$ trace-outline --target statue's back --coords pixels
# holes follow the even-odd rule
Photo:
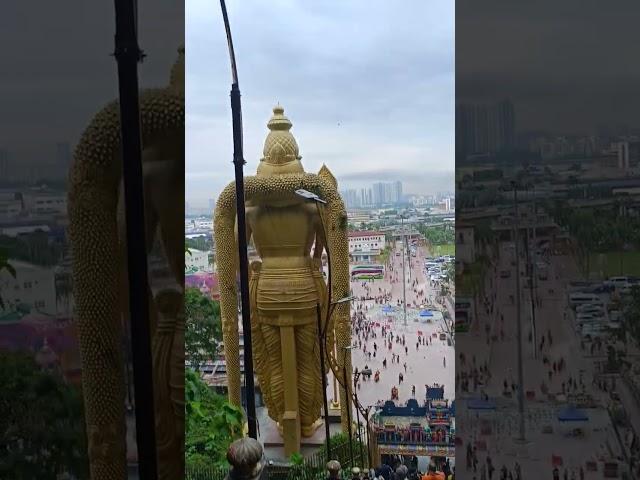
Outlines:
[[[287,206],[275,206],[263,205],[250,209],[247,216],[248,222],[251,229],[254,245],[263,263],[263,268],[273,268],[284,267],[289,268],[307,266],[316,231],[315,212],[308,204],[295,203]]]

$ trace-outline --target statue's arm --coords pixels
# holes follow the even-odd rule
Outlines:
[[[321,218],[317,215],[315,215],[315,246],[313,254],[313,258],[320,260],[322,257],[322,253],[326,245],[326,240],[324,236],[324,231]]]
[[[246,242],[247,248],[250,244],[252,239],[252,234],[251,221],[252,211],[250,206],[246,210],[245,228]],[[237,248],[238,244],[239,235],[238,234],[238,225],[237,218],[236,216],[235,225],[235,234],[236,256],[236,270],[239,271],[239,252]]]

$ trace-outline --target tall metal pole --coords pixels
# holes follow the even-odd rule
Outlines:
[[[355,376],[354,374],[354,380],[353,385],[357,419],[357,428],[358,428],[357,432],[358,440],[360,444],[360,460],[361,464],[364,464],[364,458],[363,443],[361,434],[360,421],[360,410],[361,406],[358,400],[357,391],[357,383],[361,373],[359,370]]]
[[[519,424],[519,441],[524,442],[525,438],[524,398],[523,362],[522,353],[522,330],[520,298],[521,294],[520,275],[519,220],[517,192],[517,186],[514,182],[513,186],[514,198],[514,211],[515,215],[513,232],[514,234],[516,261],[516,314],[517,336],[517,349],[518,383],[519,381],[518,396]]]
[[[537,360],[538,354],[537,347],[536,318],[536,306],[537,292],[536,288],[537,284],[536,268],[537,260],[537,244],[536,240],[537,220],[537,211],[536,204],[535,185],[532,185],[533,195],[533,208],[534,212],[533,233],[533,251],[530,255],[529,239],[527,235],[527,253],[529,258],[530,278],[531,285],[530,292],[531,316],[531,325],[533,354],[533,358]]]
[[[231,101],[233,132],[233,142],[234,146],[233,161],[235,169],[236,203],[238,230],[238,239],[240,282],[244,352],[245,391],[248,432],[251,438],[257,439],[256,411],[255,400],[254,371],[253,366],[248,276],[248,263],[246,229],[243,167],[245,163],[243,156],[243,143],[241,101],[235,58],[225,0],[220,0],[231,62],[232,78]]]
[[[344,355],[345,357],[343,361],[343,376],[344,386],[346,394],[346,399],[349,403],[346,408],[348,428],[349,449],[351,466],[353,467],[353,443],[352,432],[351,409],[351,400],[349,392],[349,377],[347,376],[346,361],[346,353],[347,349],[344,349]]]
[[[370,432],[369,423],[369,418],[370,406],[364,409],[363,415],[365,419],[365,423],[367,443],[367,453],[368,465],[370,469],[373,464],[372,460],[371,451]]]
[[[405,250],[405,244],[404,218],[405,217],[401,216],[402,236],[402,257],[403,279],[403,302],[404,322],[404,326],[407,327],[407,319],[406,298],[406,281],[405,260],[406,262],[405,255],[406,251]]]
[[[317,325],[319,338],[320,356],[320,361],[322,381],[323,399],[323,404],[325,416],[325,432],[326,440],[327,462],[331,459],[330,440],[329,415],[327,395],[327,378],[325,368],[325,349],[324,351],[325,337],[326,333],[322,327],[321,316],[322,318],[320,304],[316,302],[316,307]]]
[[[118,67],[119,99],[126,225],[131,341],[135,347],[132,352],[138,457],[138,473],[141,480],[157,480],[157,461],[152,360],[148,297],[149,289],[145,232],[141,138],[137,65],[144,57],[137,40],[137,19],[136,2],[129,0],[115,0],[116,29],[114,54]]]

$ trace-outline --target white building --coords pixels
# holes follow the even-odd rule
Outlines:
[[[16,269],[16,279],[4,270],[0,272],[0,294],[8,310],[14,309],[20,304],[29,305],[33,310],[50,315],[55,315],[57,311],[55,280],[55,273],[53,268],[47,268],[16,260],[8,261]]]
[[[190,249],[191,256],[189,253],[185,253],[185,272],[194,273],[199,271],[206,272],[211,272],[212,268],[209,262],[209,252],[194,249]]]
[[[43,223],[33,222],[34,223],[28,222],[29,223],[24,223],[0,225],[0,235],[16,238],[20,235],[30,234],[38,231],[47,232],[51,230],[49,226]]]
[[[9,219],[18,217],[22,211],[22,201],[18,199],[4,199],[0,198],[0,219]]]
[[[349,248],[349,252],[351,259],[357,262],[371,262],[376,261],[381,252],[385,247],[385,235],[383,232],[371,231],[356,231],[348,233]]]
[[[476,254],[475,250],[474,227],[470,225],[468,226],[458,224],[456,227],[455,258],[457,263],[459,262],[463,264],[470,264],[474,263]]]
[[[67,214],[67,195],[63,192],[29,192],[24,194],[24,207],[29,213],[36,214],[49,214],[53,213],[60,214]]]

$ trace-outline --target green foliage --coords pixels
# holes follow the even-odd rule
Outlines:
[[[431,245],[436,245],[453,244],[455,241],[455,230],[446,226],[429,226],[421,224],[417,227],[419,231]]]
[[[0,446],[0,478],[9,478],[17,480],[47,479],[56,480],[59,473],[66,471],[78,478],[88,478],[87,446],[81,394],[74,387],[67,385],[57,374],[42,372],[32,356],[24,353],[0,352]]]
[[[299,466],[303,464],[304,462],[304,458],[301,454],[296,452],[297,453],[293,453],[290,457],[290,463],[295,466]]]
[[[228,402],[226,398],[213,392],[204,382],[198,373],[191,369],[185,369],[185,392],[186,426],[185,457],[188,468],[201,469],[206,467],[215,468],[227,467],[226,454],[230,444],[242,436],[244,420],[243,411]]]
[[[338,460],[343,467],[350,465],[350,455],[348,434],[341,432],[331,436],[330,444],[331,448],[331,459]],[[360,466],[364,463],[367,463],[367,446],[359,441],[355,432],[352,439],[352,445],[355,465]],[[316,455],[324,461],[326,458],[326,444],[323,442]],[[361,462],[360,458],[361,452],[364,456]],[[362,435],[366,435],[362,427]]]
[[[499,180],[503,178],[503,171],[500,169],[488,169],[486,170],[479,170],[473,172],[473,180],[477,182]]]
[[[32,233],[23,235],[16,237],[0,236],[0,250],[7,252],[7,255],[15,259],[46,267],[57,264],[62,255],[64,247],[60,244],[51,243],[47,232],[41,231],[37,231]]]
[[[190,365],[197,372],[207,359],[213,359],[222,340],[222,332],[219,302],[211,299],[203,294],[196,288],[186,288],[185,293],[185,308],[186,320],[185,343],[185,353]]]
[[[213,243],[212,239],[204,236],[193,238],[185,238],[185,249],[192,250],[209,251],[210,253],[213,249]]]
[[[339,230],[344,231],[346,231],[348,228],[348,218],[346,215],[342,215],[339,220]]]

